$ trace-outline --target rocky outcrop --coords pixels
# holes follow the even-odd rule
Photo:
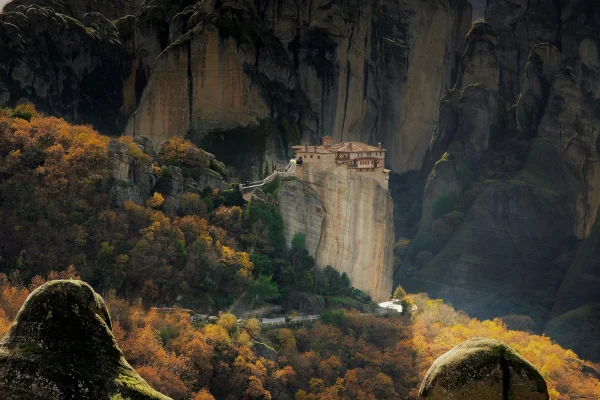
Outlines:
[[[35,290],[28,298],[18,314],[15,322],[7,335],[0,344],[0,391],[5,400],[20,400],[25,398],[46,399],[72,398],[77,399],[125,398],[134,400],[168,400],[169,398],[153,390],[126,361],[113,336],[110,316],[102,298],[86,283],[79,281],[52,281]]]
[[[426,158],[423,173],[423,214],[418,233],[396,275],[396,281],[411,291],[425,291],[434,297],[440,297],[478,317],[493,317],[514,313],[528,314],[543,324],[551,316],[598,300],[593,296],[573,302],[558,312],[553,299],[562,283],[563,300],[569,291],[563,283],[574,253],[577,238],[584,239],[589,236],[600,205],[597,186],[598,156],[597,146],[599,117],[595,95],[600,83],[586,65],[594,65],[595,50],[600,22],[595,17],[598,7],[580,2],[561,5],[557,3],[489,0],[486,13],[486,23],[475,23],[468,37],[467,48],[460,64],[456,88],[447,93],[440,106],[440,118]],[[429,251],[434,255],[429,261],[417,260],[417,255]],[[556,18],[560,19],[570,29],[557,31]],[[432,216],[434,203],[438,205],[436,216]],[[459,195],[453,198],[448,194],[455,191]],[[581,276],[580,272],[572,272],[571,276]]]
[[[300,181],[283,181],[279,208],[282,215],[287,240],[297,233],[305,233],[307,237],[307,246],[315,258],[317,265],[324,267],[330,265],[341,273],[347,273],[353,286],[367,293],[376,301],[388,300],[392,290],[394,227],[392,215],[393,207],[391,196],[373,179],[352,175],[345,168],[327,170],[304,164]]]
[[[179,198],[184,192],[184,179],[181,168],[173,166],[168,166],[162,169],[160,178],[155,189],[164,197],[165,201],[164,205],[165,209],[171,212],[176,211],[179,206]]]
[[[154,191],[158,192],[165,198],[165,210],[171,212],[178,209],[180,196],[185,193],[201,193],[206,188],[216,188],[222,191],[228,189],[223,176],[211,168],[223,171],[224,167],[213,155],[200,149],[196,149],[206,160],[206,165],[170,165],[167,161],[156,177],[152,167],[153,162],[160,161],[151,140],[143,135],[133,138],[112,139],[108,146],[108,162],[111,185],[109,192],[110,201],[118,207],[128,200],[143,206]],[[182,169],[186,170],[185,177]]]
[[[119,206],[128,201],[132,201],[143,206],[152,193],[156,183],[156,179],[153,173],[151,163],[152,159],[148,156],[146,159],[141,152],[135,153],[135,147],[132,155],[132,145],[141,150],[135,141],[128,144],[112,139],[108,146],[108,154],[109,172],[113,182],[109,194],[112,203]],[[152,146],[148,147],[148,142],[142,139],[142,146],[146,151],[153,152]]]
[[[103,15],[96,13],[86,14],[81,21],[60,13],[51,8],[46,8],[36,5],[30,6],[20,5],[6,8],[12,10],[0,13],[0,105],[10,105],[25,102],[33,102],[38,110],[62,117],[77,123],[90,124],[105,133],[120,133],[126,120],[121,113],[123,101],[123,79],[129,69],[130,57],[122,46],[117,28]],[[77,50],[73,51],[73,43],[77,43]]]
[[[476,337],[461,343],[437,359],[429,370],[420,388],[420,398],[436,400],[468,399],[489,400],[501,399],[510,400],[546,400],[550,398],[545,380],[537,370],[507,345],[497,340]]]

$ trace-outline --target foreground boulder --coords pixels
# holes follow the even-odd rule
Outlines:
[[[496,340],[481,338],[473,338],[458,345],[437,359],[428,371],[420,389],[420,398],[440,400],[460,399],[465,400],[547,400],[549,397],[546,384],[543,378],[535,368],[504,343]]]
[[[52,281],[35,290],[24,303],[10,331],[0,344],[0,392],[4,400],[33,399],[117,399],[146,400],[168,400],[169,398],[153,390],[134,370],[126,361],[113,336],[111,321],[103,299],[86,283],[79,281]]]

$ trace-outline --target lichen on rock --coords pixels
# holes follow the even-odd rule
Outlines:
[[[4,400],[37,399],[106,399],[119,398],[135,400],[166,400],[170,398],[153,390],[126,361],[113,336],[110,316],[102,298],[86,283],[73,280],[59,280],[50,282],[36,289],[28,298],[20,310],[12,327],[0,345],[0,392]]]
[[[497,340],[475,337],[458,345],[437,359],[431,367],[423,381],[419,393],[421,398],[436,400],[450,400],[454,399],[469,400],[495,400],[499,399],[510,400],[545,400],[549,398],[546,382],[538,371],[528,362],[507,345]]]

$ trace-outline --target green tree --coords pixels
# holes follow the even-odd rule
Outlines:
[[[215,205],[211,198],[207,197],[203,198],[203,201],[206,206],[208,213],[210,213],[215,209]]]
[[[272,276],[263,275],[259,275],[257,279],[250,285],[248,289],[248,293],[252,299],[251,307],[254,307],[254,305],[278,299],[280,295],[278,288],[276,284],[272,282]]]
[[[278,175],[270,182],[264,185],[262,189],[265,194],[270,194],[274,195],[276,191],[280,188],[281,182],[281,177]]]
[[[306,234],[304,233],[296,233],[293,238],[291,244],[293,249],[305,249],[306,247]]]

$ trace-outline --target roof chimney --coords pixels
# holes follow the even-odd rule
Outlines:
[[[306,145],[304,146],[305,150],[304,148],[305,152],[308,152],[308,146]]]
[[[324,136],[322,140],[323,147],[324,147],[327,149],[333,145],[333,137],[329,136]]]
[[[350,142],[349,145],[349,150],[352,151],[352,146],[353,148],[352,143],[353,142]]]
[[[380,142],[378,142],[378,150],[381,150],[382,148],[382,143]]]

